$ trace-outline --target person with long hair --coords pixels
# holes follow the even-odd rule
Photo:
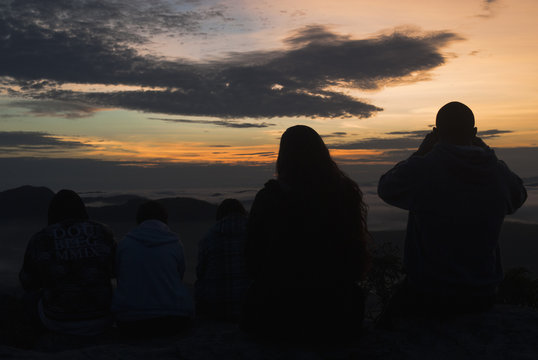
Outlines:
[[[105,331],[112,323],[110,308],[112,293],[113,264],[116,246],[112,232],[107,226],[90,220],[85,206],[78,194],[71,190],[61,190],[51,200],[48,211],[48,226],[34,235],[30,240],[27,247],[22,268],[19,275],[21,283],[27,294],[25,298],[36,300],[28,302],[28,313],[35,313],[35,322],[54,332],[86,336],[97,335]]]
[[[366,220],[367,210],[360,187],[341,171],[332,159],[326,146],[317,132],[308,126],[298,125],[287,129],[281,137],[280,148],[276,165],[277,179],[268,181],[263,189],[258,192],[250,213],[246,251],[247,268],[253,282],[248,292],[244,308],[243,327],[247,331],[291,339],[311,341],[327,340],[332,341],[355,339],[360,332],[364,315],[364,295],[358,283],[364,277],[370,262],[366,244],[369,237]]]

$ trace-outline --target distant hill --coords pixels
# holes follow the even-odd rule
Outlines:
[[[46,218],[50,201],[54,195],[53,191],[45,187],[36,187],[28,185],[0,192],[0,219],[25,218],[37,218],[42,217]]]
[[[114,205],[123,204],[130,200],[135,199],[143,199],[143,197],[136,195],[124,194],[126,195],[103,196],[81,196],[84,202],[88,206],[97,206],[94,204]]]
[[[189,221],[212,220],[215,216],[217,206],[204,201],[190,198],[185,198],[177,197],[175,198],[165,198],[157,200],[165,206],[169,214],[169,221]],[[123,204],[98,207],[88,207],[88,211],[91,218],[103,222],[123,222],[125,221],[134,223],[138,206],[148,200],[144,198],[132,198]]]
[[[512,221],[505,221],[502,228],[500,236],[501,257],[503,266],[506,269],[520,267],[524,267],[531,271],[534,277],[538,278],[538,225]],[[405,230],[397,231],[372,231],[373,245],[378,246],[386,242],[390,242],[400,250],[399,254],[403,257],[403,253],[405,234]]]
[[[50,201],[54,195],[53,191],[45,187],[24,186],[0,192],[0,220],[46,218]],[[90,218],[103,222],[135,222],[137,207],[147,199],[134,195],[121,195],[108,197],[103,196],[83,198],[86,204]],[[188,198],[177,197],[175,198],[165,198],[157,200],[168,209],[170,221],[197,221],[214,220],[217,206],[204,201]],[[116,204],[103,206],[90,206],[97,203],[102,204]]]

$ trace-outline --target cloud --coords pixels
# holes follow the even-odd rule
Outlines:
[[[43,132],[13,131],[0,131],[0,147],[3,151],[32,150],[45,149],[49,150],[60,149],[67,150],[76,148],[93,147],[93,145],[84,143],[79,141],[68,140],[64,140],[57,136]]]
[[[400,149],[417,148],[420,144],[422,139],[416,136],[408,136],[410,137],[387,138],[371,138],[363,140],[351,142],[328,144],[329,149],[339,149],[354,150],[359,149],[372,150],[377,149],[381,150],[388,149]]]
[[[477,17],[486,19],[495,16],[495,8],[497,3],[499,3],[499,0],[483,0],[482,5],[483,13],[477,15]]]
[[[323,138],[340,138],[345,137],[349,134],[345,132],[334,132],[330,134],[320,135]]]
[[[386,133],[389,137],[380,137],[370,138],[358,141],[328,144],[328,147],[332,149],[345,149],[350,150],[357,149],[367,149],[372,150],[376,149],[380,150],[391,149],[409,149],[418,148],[425,136],[432,131],[428,130],[416,130],[414,131],[394,131]],[[504,134],[511,133],[514,131],[506,130],[491,129],[491,130],[478,131],[477,135],[484,139],[488,139],[498,137]],[[395,135],[399,135],[396,137],[391,137]]]
[[[10,18],[19,20],[24,23],[37,25],[54,30],[61,29],[67,33],[78,36],[82,33],[93,33],[112,42],[119,41],[145,43],[151,35],[165,34],[171,36],[199,32],[201,28],[201,22],[211,19],[230,20],[225,14],[225,7],[207,7],[199,6],[192,1],[164,1],[124,0],[107,1],[95,0],[76,0],[72,1],[58,0],[49,0],[45,2],[38,0],[22,0],[3,3],[0,7],[0,11]]]
[[[83,118],[92,116],[98,109],[88,104],[74,101],[41,100],[40,101],[32,100],[24,100],[20,101],[13,101],[8,104],[9,107],[24,108],[28,110],[26,114],[41,117],[49,116],[60,117],[71,119],[76,118]]]
[[[176,123],[203,124],[220,126],[232,128],[263,128],[268,127],[276,125],[275,124],[263,122],[259,123],[251,123],[235,122],[231,120],[202,120],[180,119],[158,118],[148,118],[152,120],[157,120]]]
[[[477,132],[477,136],[485,139],[490,138],[498,137],[502,135],[503,134],[513,133],[513,131],[509,130],[503,130],[493,129],[491,130],[479,131]]]
[[[311,25],[292,32],[281,49],[230,54],[219,59],[202,62],[145,55],[140,50],[153,34],[193,32],[207,19],[227,21],[222,10],[209,8],[194,12],[172,6],[166,1],[151,2],[127,1],[104,2],[95,0],[79,1],[49,1],[28,0],[4,3],[0,8],[0,58],[3,86],[9,94],[40,99],[75,102],[97,108],[110,107],[179,115],[212,116],[222,118],[253,118],[294,116],[368,118],[383,110],[379,107],[349,95],[338,87],[368,90],[426,80],[430,71],[444,64],[446,60],[441,50],[462,37],[448,31],[431,32],[401,29],[364,39],[355,39],[350,35],[336,33],[326,26]],[[139,91],[86,92],[62,90],[57,86],[65,83],[126,85],[144,87]]]

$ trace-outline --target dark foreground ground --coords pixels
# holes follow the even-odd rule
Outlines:
[[[371,322],[366,323],[363,337],[354,346],[336,347],[318,347],[280,344],[252,338],[240,331],[237,325],[200,321],[190,335],[149,340],[135,341],[123,339],[113,332],[100,338],[80,339],[50,334],[37,336],[27,329],[21,327],[10,308],[16,308],[21,305],[12,300],[22,294],[17,279],[17,273],[20,268],[25,247],[30,236],[44,225],[36,221],[20,222],[0,222],[0,320],[0,359],[189,359],[193,360],[212,359],[428,359],[527,359],[538,360],[538,311],[527,308],[499,304],[489,313],[465,316],[441,321],[401,321],[393,331],[376,330]],[[506,221],[501,238],[504,268],[517,267],[527,267],[535,279],[538,272],[538,226]],[[180,233],[184,243],[187,262],[186,282],[191,284],[194,280],[198,241],[212,225],[212,221],[171,224],[172,229]],[[387,242],[402,248],[404,231],[373,232],[374,246]],[[118,239],[131,228],[133,223],[110,223]]]
[[[363,336],[354,345],[329,347],[285,344],[255,339],[240,331],[237,325],[212,322],[199,322],[190,335],[138,341],[121,340],[112,336],[82,340],[51,334],[41,337],[37,342],[34,350],[29,350],[0,345],[0,359],[103,359],[107,360],[126,359],[182,359],[187,360],[226,359],[306,359],[452,359],[486,359],[490,360],[513,359],[534,360],[538,358],[538,312],[528,309],[502,305],[485,314],[470,315],[444,320],[401,321],[393,331],[377,330],[370,324],[366,324]]]

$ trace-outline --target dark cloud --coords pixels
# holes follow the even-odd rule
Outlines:
[[[490,129],[492,130],[479,131],[477,132],[477,136],[478,136],[485,139],[490,138],[498,137],[502,135],[503,134],[513,133],[514,132],[510,130],[506,130]]]
[[[63,150],[87,147],[92,147],[93,145],[71,140],[63,140],[57,136],[42,132],[10,131],[0,131],[0,148],[3,151],[32,150]]]
[[[385,133],[388,135],[405,135],[410,138],[424,138],[427,134],[431,132],[430,130],[418,130],[414,131],[396,131]]]
[[[267,152],[263,152],[249,153],[238,154],[238,155],[243,156],[257,156],[268,157],[276,155],[276,153],[271,151]]]
[[[0,7],[0,64],[0,75],[4,80],[3,86],[10,95],[84,103],[91,107],[113,107],[171,114],[215,116],[220,118],[300,116],[369,118],[383,109],[336,90],[326,90],[331,86],[337,85],[367,90],[427,79],[429,71],[444,64],[446,59],[441,51],[452,42],[462,38],[449,31],[429,32],[398,30],[366,39],[355,39],[350,36],[336,33],[324,26],[310,26],[297,30],[285,40],[286,49],[232,54],[220,59],[204,62],[194,62],[183,59],[170,59],[142,54],[136,50],[150,35],[168,32],[194,31],[207,17],[226,20],[221,10],[210,9],[194,13],[178,10],[165,1],[154,2],[130,1],[103,2],[95,0],[77,1],[58,0],[48,1],[27,0],[6,3]],[[144,86],[146,90],[90,93],[58,90],[57,84],[68,83],[89,83]]]
[[[331,149],[345,149],[349,150],[356,149],[367,149],[371,150],[378,149],[399,149],[416,148],[421,144],[421,139],[414,137],[402,137],[398,138],[371,138],[359,141],[336,144],[331,144],[327,146]]]
[[[203,120],[181,119],[157,118],[148,118],[152,120],[157,120],[176,123],[203,124],[220,126],[232,128],[263,128],[268,127],[276,125],[275,124],[263,122],[259,123],[252,123],[236,122],[229,120],[226,121],[222,120]]]
[[[417,130],[415,131],[396,131],[385,133],[388,135],[406,135],[410,138],[423,138],[431,131],[427,130]],[[514,133],[510,130],[506,130],[490,129],[491,130],[478,131],[476,135],[482,138],[487,138],[498,137],[503,134]]]
[[[344,137],[348,135],[346,132],[334,132],[330,134],[320,135],[323,138],[340,138]]]
[[[70,119],[75,118],[81,118],[88,117],[94,114],[98,109],[88,104],[74,101],[41,100],[40,101],[32,100],[24,100],[22,101],[16,101],[10,102],[8,106],[27,109],[27,114],[29,115],[43,117],[41,116],[61,117]]]
[[[328,147],[334,149],[367,149],[372,150],[376,149],[380,150],[389,149],[411,149],[418,148],[423,139],[431,131],[427,130],[417,130],[413,131],[394,131],[386,133],[386,135],[400,135],[397,137],[382,137],[370,138],[363,140],[353,142],[349,142],[329,144]],[[501,136],[503,134],[511,133],[514,131],[506,130],[491,129],[491,130],[478,131],[477,135],[483,139],[487,139]]]
[[[231,20],[225,16],[225,7],[208,7],[194,6],[196,2],[185,0],[166,1],[122,0],[109,1],[95,0],[49,0],[45,2],[40,0],[15,0],[6,2],[0,5],[0,10],[10,18],[17,19],[24,23],[35,24],[54,30],[59,29],[69,34],[79,35],[84,32],[92,32],[101,38],[108,39],[112,42],[147,42],[149,36],[163,34],[170,36],[195,33],[200,31],[202,21],[214,18],[221,20]]]
[[[477,15],[477,17],[486,19],[489,18],[493,17],[495,14],[494,8],[496,7],[495,5],[500,1],[498,0],[483,0],[482,7],[484,12],[480,14]]]

